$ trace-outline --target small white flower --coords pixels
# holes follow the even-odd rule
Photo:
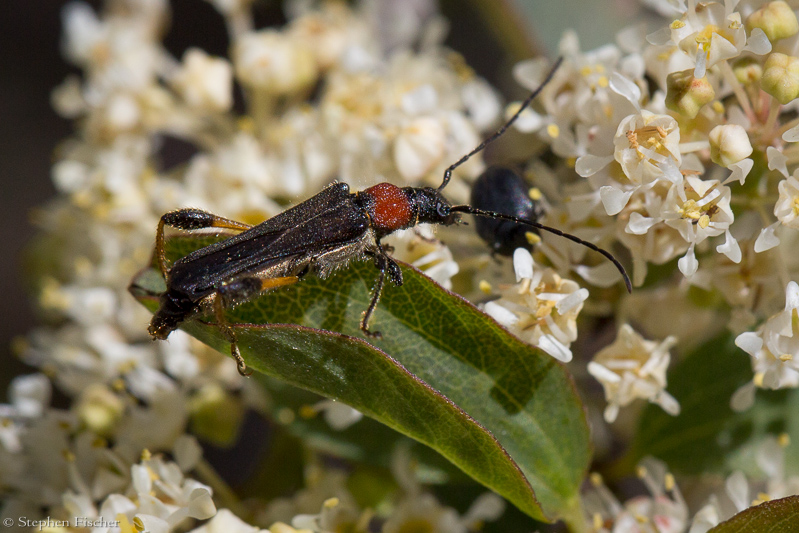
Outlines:
[[[440,122],[430,117],[418,117],[403,127],[395,142],[394,149],[394,160],[397,168],[404,179],[408,181],[417,181],[438,165],[444,155],[445,131]]]
[[[646,189],[641,188],[632,196],[616,219],[616,238],[630,250],[633,257],[633,282],[637,287],[644,282],[648,268],[647,263],[662,264],[685,252],[688,246],[677,230],[662,222],[662,207],[669,190],[668,182],[661,181]]]
[[[243,35],[237,40],[233,50],[233,61],[237,77],[247,87],[262,90],[269,94],[282,95],[306,89],[318,78],[317,64],[311,49],[304,41],[274,30],[263,30]]]
[[[725,233],[727,237],[726,247],[722,248],[722,252],[729,249],[734,256],[734,237],[726,231],[735,219],[730,204],[731,192],[729,188],[716,180],[703,180],[697,176],[687,176],[682,184],[673,184],[662,207],[661,216],[666,224],[678,230],[683,239],[691,245],[679,268],[687,278],[694,274],[698,265],[694,252],[694,247],[709,237],[717,236]]]
[[[485,311],[522,340],[540,348],[562,362],[568,362],[573,358],[569,346],[577,337],[576,319],[583,307],[583,303],[588,297],[588,291],[573,281],[563,279],[550,268],[543,269],[535,267],[532,257],[527,249],[519,248],[514,253],[514,267],[519,283],[501,292],[502,297],[485,305]]]
[[[397,482],[405,493],[393,509],[391,515],[383,526],[382,533],[398,533],[410,530],[434,531],[444,533],[463,533],[479,529],[479,525],[487,521],[493,521],[500,517],[505,507],[503,500],[490,492],[477,498],[461,517],[455,509],[443,505],[430,494],[424,493],[411,464],[407,447],[399,447],[392,458],[392,471]]]
[[[676,342],[676,338],[670,337],[661,342],[647,341],[626,324],[620,328],[616,341],[600,351],[588,365],[588,371],[603,385],[608,406],[605,411],[605,419],[610,423],[616,420],[620,407],[628,405],[636,399],[646,399],[659,405],[670,414],[675,415],[679,414],[679,405],[673,397],[665,391],[666,383],[666,373],[670,360],[669,350]]]
[[[385,240],[394,248],[392,256],[401,261],[407,262],[421,270],[426,275],[447,289],[452,289],[452,277],[459,272],[460,268],[458,264],[454,259],[451,251],[446,245],[436,238],[431,225],[427,224],[421,224],[413,228],[396,232]]]
[[[799,324],[797,313],[799,306],[799,285],[792,280],[786,287],[785,310],[771,317],[754,332],[746,332],[739,335],[734,342],[751,356],[754,375],[753,382],[758,387],[766,389],[794,388],[799,386]]]
[[[215,112],[223,112],[229,110],[232,104],[232,67],[226,59],[211,57],[202,50],[195,48],[191,48],[184,54],[182,67],[171,80],[173,86],[190,107],[200,110]]]
[[[799,477],[786,474],[784,449],[790,442],[786,433],[777,437],[768,435],[754,450],[755,462],[765,476],[766,480],[749,479],[742,471],[735,471],[726,479],[723,492],[711,495],[708,502],[695,516],[689,533],[705,533],[720,523],[749,508],[770,500],[782,498],[796,494],[799,489]]]
[[[320,70],[330,69],[338,65],[346,53],[362,46],[368,46],[371,36],[368,26],[363,19],[341,4],[326,3],[313,10],[309,10],[290,22],[289,31],[294,38],[310,46],[317,64]]]
[[[464,85],[461,92],[464,105],[476,129],[482,131],[487,129],[495,124],[502,111],[499,99],[493,88],[483,78],[475,78]]]
[[[36,373],[17,377],[12,380],[8,394],[11,402],[8,412],[2,412],[6,409],[0,410],[0,416],[8,418],[13,417],[34,418],[42,416],[49,405],[52,392],[52,387],[49,379],[44,374]],[[0,406],[2,408],[7,406]]]
[[[599,474],[594,473],[589,476],[592,485],[582,494],[588,523],[593,527],[592,531],[603,532],[637,532],[682,533],[685,529],[688,518],[688,507],[671,473],[667,471],[665,464],[653,458],[644,458],[637,467],[637,473],[647,490],[648,494],[634,497],[622,504],[607,487]]]
[[[202,520],[212,517],[217,511],[212,499],[211,488],[190,478],[184,478],[177,464],[164,462],[160,457],[146,457],[142,462],[131,467],[132,490],[137,494],[138,508],[133,514],[140,519],[154,521],[157,528],[166,527],[167,531],[189,517]],[[128,514],[129,520],[134,517]]]
[[[619,124],[614,141],[616,149],[614,156],[621,166],[625,174],[633,185],[645,185],[662,178],[672,180],[674,170],[679,168],[682,159],[679,148],[680,134],[678,124],[673,117],[666,115],[659,115],[643,110],[637,115],[630,115]]]
[[[788,177],[780,182],[778,187],[779,193],[779,198],[774,207],[774,214],[783,225],[799,230],[799,179],[798,181],[796,171],[793,176]]]
[[[718,164],[727,167],[740,162],[751,155],[753,151],[747,132],[742,126],[734,124],[718,125],[710,131],[708,135],[710,142],[712,160]]]
[[[705,70],[712,67],[721,61],[732,59],[742,53],[747,43],[746,32],[739,13],[727,9],[724,4],[717,2],[692,3],[690,8],[680,20],[675,21],[669,26],[671,42],[675,43],[681,50],[694,60],[697,67],[696,77],[700,78],[704,76]]]
[[[261,529],[256,526],[249,525],[238,517],[228,509],[220,509],[213,518],[201,526],[191,530],[190,533],[269,533],[268,529]]]

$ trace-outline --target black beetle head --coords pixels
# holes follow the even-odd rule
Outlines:
[[[428,223],[448,225],[455,224],[459,219],[459,215],[452,211],[452,204],[436,189],[428,187],[422,188],[411,188],[414,194],[413,203],[416,214],[417,223]]]

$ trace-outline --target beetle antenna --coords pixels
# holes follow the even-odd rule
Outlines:
[[[570,240],[599,253],[611,261],[621,274],[623,278],[628,292],[632,293],[632,287],[631,282],[624,268],[618,260],[609,252],[599,247],[592,243],[558,229],[535,222],[500,213],[490,211],[486,211],[467,205],[458,205],[450,207],[452,212],[460,212],[483,217],[506,220],[537,228]]]
[[[563,60],[563,57],[559,57],[556,61],[544,80],[522,103],[519,108],[504,125],[478,145],[477,147],[446,169],[442,183],[437,190],[442,190],[449,183],[453,170],[463,164],[472,156],[480,152],[504,133],[518,118],[521,114],[539,94],[546,85],[550,82]]]

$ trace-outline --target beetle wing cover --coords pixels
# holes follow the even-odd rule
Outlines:
[[[310,260],[328,251],[359,240],[369,228],[369,217],[354,204],[347,185],[340,183],[332,185],[308,200],[242,233],[200,249],[178,260],[169,271],[169,284],[172,289],[189,294],[194,298],[200,298],[214,291],[222,283],[248,273],[254,273],[274,266],[279,262],[297,259],[301,263],[303,258]]]

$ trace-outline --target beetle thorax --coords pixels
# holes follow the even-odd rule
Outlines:
[[[364,206],[370,217],[373,227],[378,234],[385,235],[397,230],[412,227],[415,223],[414,207],[405,190],[389,183],[381,183],[365,189],[361,194],[366,201]]]

